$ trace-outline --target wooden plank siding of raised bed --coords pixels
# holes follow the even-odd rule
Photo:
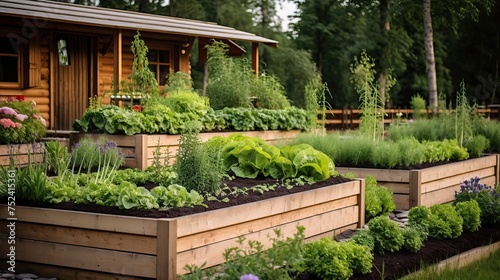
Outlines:
[[[466,160],[418,170],[400,170],[384,169],[335,167],[340,174],[351,172],[360,177],[373,176],[377,181],[379,185],[385,186],[391,189],[397,209],[408,209],[415,206],[430,206],[450,202],[454,200],[454,195],[464,181],[476,176],[480,178],[480,182],[494,187],[500,180],[499,172],[500,162],[500,155],[494,154],[472,159]]]
[[[30,144],[13,144],[11,145],[0,145],[0,166],[9,166],[11,158],[13,159],[15,165],[26,165],[29,163],[38,163],[43,161],[43,148],[38,144],[34,145]]]
[[[51,275],[56,276],[60,279],[107,279],[136,279],[136,277],[147,279],[172,279],[167,277],[159,277],[156,271],[169,271],[165,269],[156,267],[169,264],[165,259],[165,253],[170,251],[165,241],[169,241],[168,235],[171,231],[165,230],[176,220],[160,219],[151,219],[46,209],[16,206],[15,242],[16,263],[20,266],[43,275]],[[2,220],[0,232],[4,237],[8,234],[6,224],[11,221]],[[8,244],[2,241],[0,247],[2,252],[7,252]],[[6,207],[2,204],[0,211],[3,217],[7,217]],[[0,257],[5,259],[5,254]]]
[[[126,155],[124,167],[144,169],[152,165],[156,151],[159,150],[161,154],[160,160],[163,164],[167,152],[171,153],[169,163],[172,164],[178,149],[180,135],[144,134],[139,134],[130,136],[124,135],[115,135],[95,133],[72,133],[70,136],[70,146],[72,146],[84,137],[88,136],[94,139],[104,136],[109,140],[116,142]],[[272,131],[256,131],[240,132],[244,135],[261,138],[272,144],[281,141],[285,141],[294,137],[301,132],[297,130],[283,131],[270,130]],[[204,142],[215,136],[219,136],[226,137],[232,134],[232,132],[215,132],[213,133],[200,133],[198,137]]]
[[[345,230],[364,226],[364,180],[360,179],[353,181],[247,204],[170,219],[153,219],[16,206],[15,239],[16,270],[24,270],[48,276],[52,275],[62,279],[160,279],[169,280],[176,279],[176,275],[188,273],[182,268],[187,264],[202,265],[205,261],[208,267],[218,265],[224,262],[223,253],[225,249],[236,246],[239,237],[261,242],[267,249],[271,244],[269,238],[275,236],[274,229],[280,229],[283,236],[287,237],[294,234],[298,225],[304,226],[306,240],[314,240],[324,237],[331,237]],[[6,225],[12,221],[2,218],[0,228],[0,250],[7,253],[10,246],[7,241],[10,232]],[[7,265],[5,254],[1,255],[0,269],[5,270]],[[7,206],[0,205],[0,217],[7,217]]]

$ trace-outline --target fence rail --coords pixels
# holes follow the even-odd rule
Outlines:
[[[362,114],[362,110],[349,108],[340,109],[326,110],[324,120],[323,118],[323,112],[319,112],[317,123],[322,124],[328,129],[340,129],[342,130],[355,129],[359,127],[360,119]],[[384,124],[390,124],[394,122],[408,120],[412,119],[413,113],[413,109],[384,109]],[[490,108],[478,108],[476,112],[488,119],[495,120],[500,120],[500,107],[492,107]],[[438,114],[449,112],[452,110],[445,110],[443,111],[439,111]],[[431,114],[432,110],[427,110],[427,114]]]

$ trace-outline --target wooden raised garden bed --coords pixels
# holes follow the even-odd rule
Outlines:
[[[187,273],[183,268],[186,264],[202,265],[205,261],[207,268],[223,263],[223,252],[227,248],[236,246],[238,237],[243,236],[249,240],[261,241],[266,247],[270,245],[269,237],[274,236],[273,229],[280,228],[284,236],[290,236],[295,232],[298,225],[304,226],[306,239],[313,240],[339,233],[348,229],[355,229],[364,225],[364,180],[355,180],[339,184],[246,204],[170,219],[153,219],[19,206],[16,207],[15,238],[16,271],[28,271],[46,275],[53,275],[61,279],[176,279],[176,275]],[[0,205],[1,220],[0,231],[1,235],[0,246],[1,252],[8,252],[7,238],[9,234],[7,225],[7,206]],[[6,254],[1,254],[0,269],[5,270],[7,265]]]
[[[35,144],[20,144],[4,145],[0,145],[0,166],[9,166],[11,156],[13,157],[15,165],[25,165],[29,163],[29,162],[34,163],[43,162],[43,150],[40,146],[41,144],[37,143]]]
[[[95,139],[104,136],[109,140],[116,142],[119,147],[125,152],[126,157],[124,166],[134,168],[144,169],[151,165],[154,159],[155,151],[159,148],[161,155],[160,159],[162,163],[167,151],[170,153],[171,158],[169,163],[173,163],[173,158],[177,153],[180,135],[171,135],[159,134],[155,135],[141,134],[129,136],[125,135],[115,135],[96,133],[72,133],[70,136],[70,148],[84,137],[89,136]],[[272,130],[267,131],[258,131],[240,132],[244,135],[261,138],[270,143],[291,139],[301,132],[298,130],[282,131]],[[230,135],[234,132],[215,132],[211,133],[199,133],[200,140],[205,141],[215,136],[220,136],[225,137]]]
[[[349,168],[336,166],[336,170],[341,174],[351,172],[360,177],[373,176],[377,181],[379,185],[386,186],[392,190],[397,209],[408,209],[415,206],[431,206],[437,204],[441,204],[453,201],[455,192],[459,190],[461,185],[464,181],[476,176],[480,178],[480,183],[495,186],[499,181],[500,155],[494,154],[473,159],[427,168],[415,170],[399,170],[383,169],[361,168]]]

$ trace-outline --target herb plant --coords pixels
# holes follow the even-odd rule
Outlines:
[[[373,140],[379,140],[382,138],[384,129],[384,101],[381,96],[378,83],[375,80],[374,60],[367,55],[365,50],[361,54],[359,61],[355,57],[355,63],[351,65],[352,81],[360,97],[360,107],[362,111],[362,115],[359,130],[365,135]],[[389,73],[386,83],[386,92],[389,92],[390,88],[396,83]]]
[[[291,280],[293,276],[299,272],[303,271],[303,261],[302,257],[304,234],[304,227],[299,226],[296,233],[291,237],[285,238],[279,229],[274,231],[276,236],[268,238],[273,244],[266,249],[260,241],[248,240],[239,237],[237,246],[226,249],[223,254],[225,261],[221,266],[218,273],[214,273],[212,269],[206,270],[200,270],[204,267],[190,266],[184,267],[190,274],[177,276],[180,280],[203,279],[225,280],[244,279],[259,279],[266,280],[276,279]],[[253,278],[242,278],[243,274],[247,276],[251,275],[256,276]]]
[[[52,170],[56,175],[62,175],[67,169],[69,165],[70,158],[70,154],[66,147],[62,146],[58,141],[49,141],[45,143],[45,161],[47,165],[48,170]]]
[[[196,133],[190,132],[181,135],[179,145],[179,149],[173,167],[177,175],[176,182],[189,190],[194,190],[203,194],[218,194],[220,191],[221,184],[225,171],[220,152],[217,148],[211,149],[204,146]]]

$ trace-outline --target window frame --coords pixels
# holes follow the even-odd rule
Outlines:
[[[173,58],[173,48],[165,46],[161,46],[153,45],[147,48],[150,50],[147,52],[156,51],[157,51],[156,60],[154,61],[150,61],[148,57],[148,67],[154,65],[156,69],[156,73],[155,78],[160,88],[164,87],[166,83],[162,85],[160,83],[160,66],[168,66],[168,70],[167,79],[168,81],[168,76],[172,72],[174,68]],[[168,51],[169,55],[169,62],[160,62],[160,51]]]
[[[17,57],[17,72],[18,82],[8,82],[0,81],[0,88],[9,89],[23,89],[23,70],[22,72],[23,62],[24,50],[27,49],[22,42],[18,42],[17,47],[17,54],[0,53],[0,57]],[[9,35],[14,34],[19,37],[21,37],[20,33],[15,31],[9,30],[4,30],[0,33],[0,37],[3,37],[10,41]]]

